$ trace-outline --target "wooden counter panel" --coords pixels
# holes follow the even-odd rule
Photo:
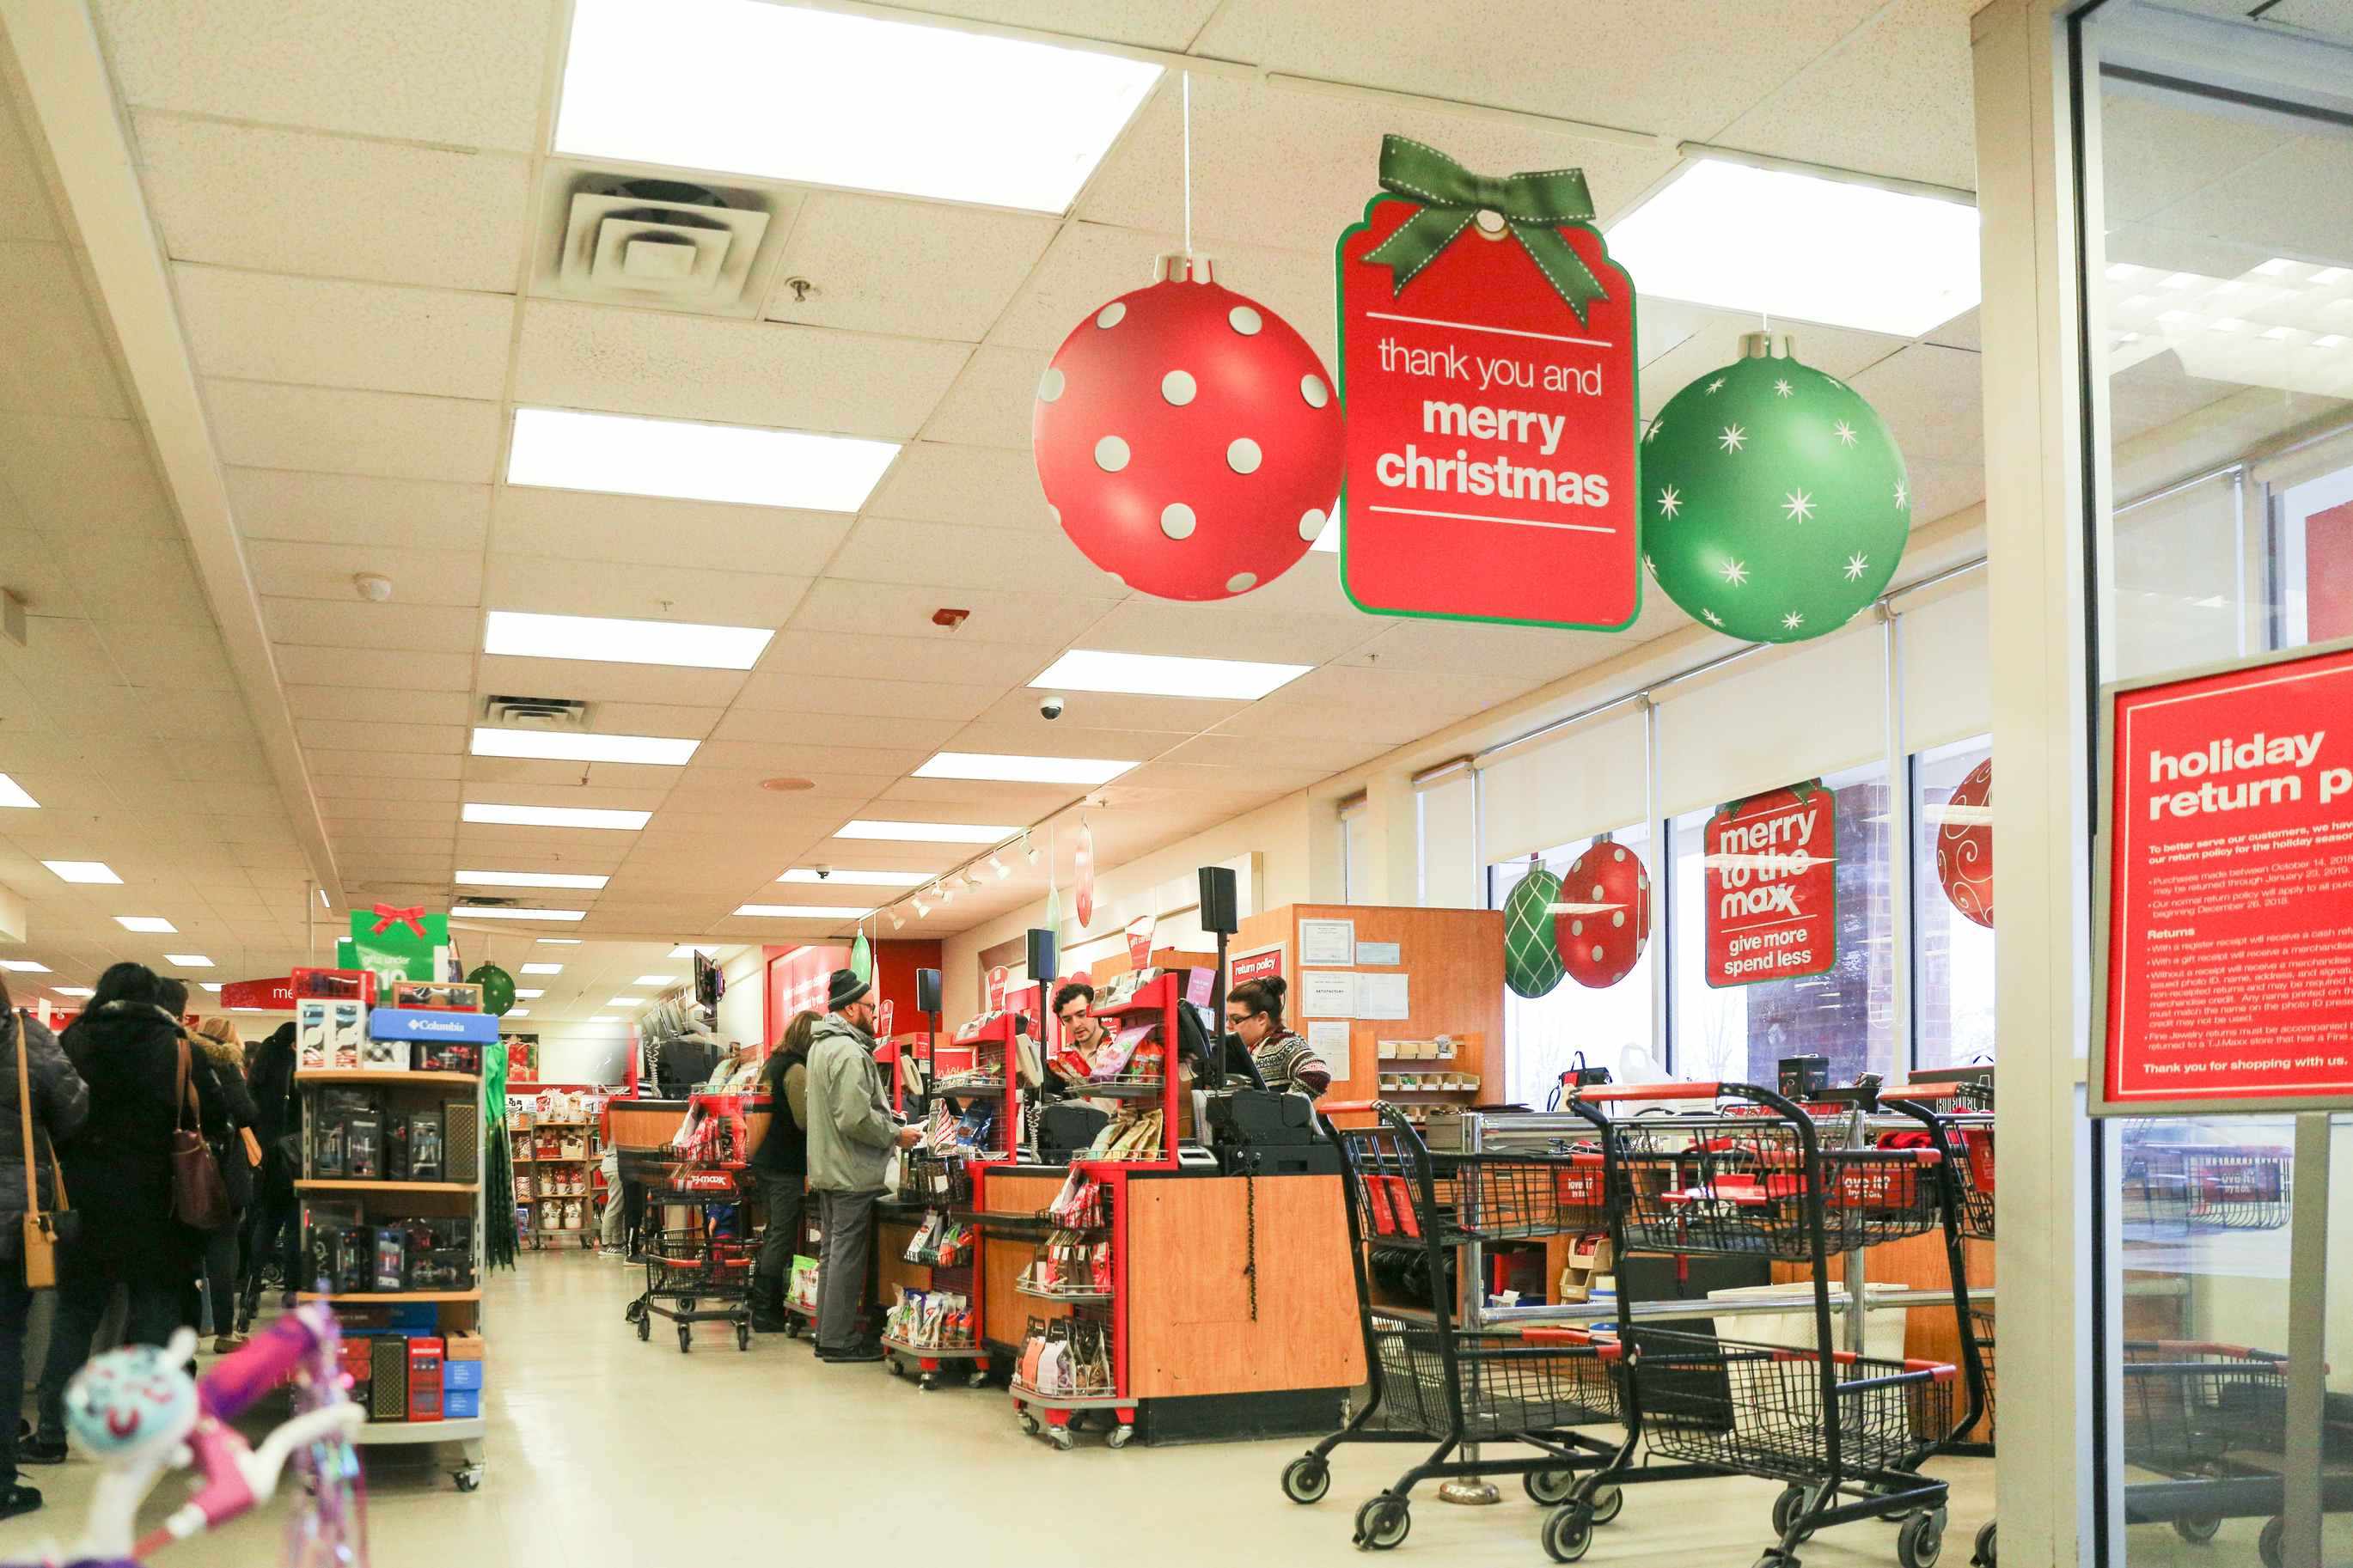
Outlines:
[[[611,1144],[617,1147],[644,1149],[658,1148],[668,1143],[678,1131],[685,1113],[682,1108],[633,1109],[617,1100],[608,1105]]]
[[[1018,1345],[1030,1316],[1049,1318],[1070,1315],[1071,1307],[1018,1295],[1013,1285],[1035,1257],[1036,1244],[1029,1240],[985,1237],[982,1244],[980,1291],[983,1338],[996,1342]],[[1065,1178],[1060,1175],[1003,1175],[992,1173],[983,1177],[984,1212],[1030,1216],[1048,1206],[1059,1193]]]
[[[1250,1321],[1246,1280],[1249,1184],[1230,1179],[1145,1181],[1129,1184],[1129,1369],[1132,1390],[1139,1398],[1355,1386],[1366,1377],[1338,1177],[1293,1175],[1255,1182],[1259,1318]]]
[[[879,1220],[873,1233],[880,1300],[887,1306],[895,1299],[894,1286],[924,1291],[932,1287],[932,1270],[928,1265],[908,1263],[903,1255],[912,1243],[918,1226],[914,1221]]]

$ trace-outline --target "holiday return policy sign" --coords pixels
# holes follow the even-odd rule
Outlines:
[[[1704,828],[1706,982],[1711,987],[1725,987],[1826,973],[1836,960],[1836,840],[1834,793],[1815,784],[1790,786],[1717,808]]]
[[[2105,903],[2094,1110],[2108,1114],[2353,1106],[2353,645],[2339,644],[2196,676],[2110,689],[2104,752]]]
[[[1580,170],[1482,177],[1424,145],[1394,135],[1384,140],[1379,195],[1336,247],[1342,389],[1347,418],[1342,521],[1342,580],[1353,602],[1371,613],[1617,630],[1631,622],[1639,607],[1634,284],[1607,256]]]

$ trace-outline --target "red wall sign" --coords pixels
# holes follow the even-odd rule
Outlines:
[[[1156,920],[1155,916],[1144,915],[1132,920],[1125,929],[1126,947],[1132,968],[1141,970],[1148,965]]]
[[[1704,830],[1706,982],[1715,988],[1827,973],[1835,961],[1836,842],[1834,794],[1818,784],[1779,789],[1717,809]]]
[[[1007,992],[1010,980],[1010,971],[1006,965],[997,965],[988,970],[986,979],[985,1010],[992,1013],[1002,1011],[1006,1004]]]
[[[2120,691],[2114,699],[2109,752],[2105,1058],[2100,1081],[2114,1110],[2168,1104],[2256,1110],[2283,1101],[2353,1097],[2353,648]]]
[[[1280,944],[1259,952],[1234,955],[1229,959],[1230,986],[1238,986],[1251,980],[1283,976],[1284,950]]]
[[[1588,226],[1565,223],[1557,230],[1605,289],[1579,319],[1521,244],[1465,234],[1440,251],[1401,291],[1393,291],[1393,268],[1365,258],[1423,209],[1412,202],[1384,195],[1342,237],[1336,256],[1346,432],[1342,534],[1343,582],[1353,602],[1371,613],[1620,630],[1639,609],[1634,285]]]
[[[295,1005],[291,977],[227,983],[219,994],[219,1004],[226,1008],[256,1008],[271,1011],[294,1012]]]
[[[797,1013],[806,1009],[822,1014],[828,1011],[830,977],[834,970],[849,966],[849,947],[840,943],[801,947],[770,959],[768,965],[768,1007],[765,1017],[771,1033],[771,1043],[781,1040],[784,1030]]]

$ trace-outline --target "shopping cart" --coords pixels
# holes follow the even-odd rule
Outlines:
[[[2280,1146],[2188,1142],[2158,1142],[2127,1133],[2125,1142],[2125,1222],[2156,1234],[2185,1235],[2191,1232],[2275,1230],[2286,1226],[2293,1195],[2293,1150]]]
[[[1580,1475],[1609,1461],[1619,1445],[1575,1429],[1620,1422],[1613,1346],[1575,1328],[1535,1328],[1511,1334],[1459,1325],[1447,1284],[1453,1248],[1472,1244],[1583,1234],[1605,1224],[1604,1166],[1600,1153],[1433,1155],[1401,1113],[1385,1104],[1326,1104],[1321,1127],[1343,1152],[1348,1233],[1367,1369],[1369,1394],[1346,1425],[1285,1467],[1281,1484],[1292,1501],[1312,1505],[1328,1494],[1332,1449],[1349,1442],[1431,1443],[1428,1456],[1357,1510],[1355,1544],[1383,1551],[1402,1543],[1410,1528],[1409,1492],[1423,1479],[1517,1475],[1531,1500],[1551,1505],[1571,1495]],[[1367,1271],[1366,1249],[1373,1245],[1422,1251],[1427,1293],[1408,1307],[1380,1301]],[[1486,1441],[1521,1445],[1535,1451],[1457,1458],[1464,1444]],[[1335,1128],[1329,1115],[1366,1110],[1377,1115],[1369,1127]],[[1620,1501],[1615,1491],[1592,1499],[1597,1523],[1614,1517]]]
[[[742,1234],[739,1205],[730,1196],[726,1201],[698,1192],[691,1202],[656,1200],[670,1214],[683,1214],[685,1223],[648,1230],[639,1247],[646,1273],[644,1289],[624,1311],[641,1341],[649,1340],[655,1317],[675,1324],[680,1352],[691,1352],[693,1323],[720,1322],[732,1325],[739,1352],[749,1350],[752,1338],[750,1288],[756,1251],[754,1243]]]
[[[1809,1266],[1814,1343],[1806,1347],[1741,1342],[1703,1331],[1641,1326],[1620,1267],[1623,1439],[1615,1457],[1545,1520],[1542,1544],[1556,1562],[1577,1562],[1591,1547],[1600,1489],[1692,1475],[1747,1475],[1786,1483],[1771,1516],[1777,1540],[1757,1568],[1798,1568],[1797,1547],[1820,1529],[1870,1518],[1903,1519],[1895,1552],[1904,1568],[1929,1568],[1941,1551],[1947,1486],[1918,1473],[1919,1459],[1952,1435],[1952,1364],[1861,1357],[1837,1348],[1830,1296],[1831,1255],[1857,1247],[1958,1227],[1939,1149],[1854,1143],[1860,1123],[1831,1117],[1845,1146],[1827,1147],[1826,1130],[1806,1108],[1761,1087],[1725,1083],[1583,1089],[1569,1103],[1596,1128],[1604,1155],[1611,1238],[1620,1260],[1636,1252],[1750,1256]],[[1610,1119],[1603,1105],[1703,1099],[1718,1102],[1706,1113]]]

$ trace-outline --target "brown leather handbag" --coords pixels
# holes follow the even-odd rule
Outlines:
[[[54,1211],[45,1214],[40,1207],[35,1161],[36,1142],[27,1058],[29,1041],[21,1021],[12,1019],[26,1188],[25,1212],[22,1217],[22,1256],[26,1286],[33,1289],[49,1289],[57,1283],[57,1254],[67,1196],[61,1169],[58,1167],[53,1146],[49,1154],[57,1202]]]
[[[177,1040],[177,1091],[175,1100],[175,1124],[172,1138],[173,1216],[192,1228],[208,1232],[229,1222],[230,1209],[226,1185],[216,1158],[201,1129],[198,1105],[190,1077],[190,1046],[184,1035]]]

